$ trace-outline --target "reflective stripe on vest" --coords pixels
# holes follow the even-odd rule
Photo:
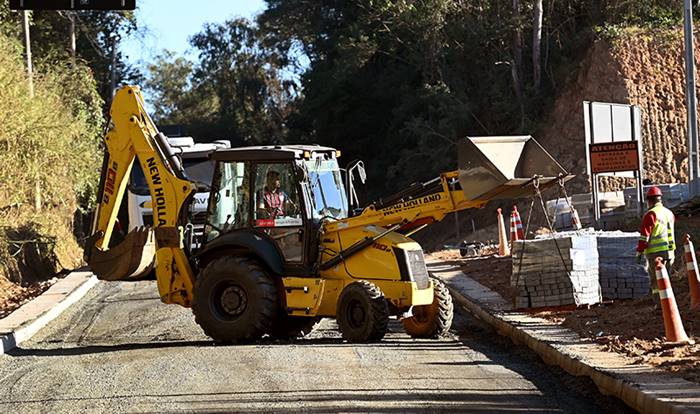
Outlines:
[[[660,203],[652,207],[649,211],[654,213],[656,217],[656,222],[650,236],[647,247],[644,252],[646,254],[668,251],[674,251],[675,249],[674,228],[673,213],[664,207]]]

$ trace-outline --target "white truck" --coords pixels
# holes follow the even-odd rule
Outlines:
[[[168,141],[174,150],[178,151],[185,171],[189,179],[206,187],[207,191],[196,193],[190,206],[190,216],[193,229],[188,229],[193,233],[191,246],[194,250],[199,247],[206,218],[209,193],[208,186],[212,181],[212,177],[214,170],[214,162],[209,159],[209,154],[217,149],[230,148],[230,140],[220,140],[209,143],[195,143],[193,137],[168,137]],[[127,200],[129,231],[136,227],[153,225],[153,217],[150,194],[145,177],[139,163],[134,163],[129,182],[126,196]]]

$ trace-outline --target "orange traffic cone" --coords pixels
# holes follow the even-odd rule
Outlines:
[[[663,316],[665,330],[665,334],[667,342],[682,344],[692,343],[686,334],[683,326],[667,272],[661,258],[657,256],[656,261],[656,272],[657,284]]]
[[[510,249],[508,245],[506,232],[501,208],[497,208],[498,217],[497,215],[498,222],[499,242],[499,256],[506,256],[510,255]]]
[[[571,207],[571,213],[572,227],[576,230],[581,230],[582,226],[580,220],[577,210],[572,206]]]
[[[511,214],[511,242],[518,240],[524,240],[524,235],[523,228],[520,216],[516,205],[514,205],[513,210]]]
[[[696,309],[700,303],[700,275],[698,272],[698,267],[694,247],[689,235],[686,233],[684,246],[685,252],[685,260],[688,277],[690,294],[691,300],[690,309]]]

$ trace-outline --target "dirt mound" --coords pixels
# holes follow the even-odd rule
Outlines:
[[[686,114],[684,92],[684,69],[682,35],[681,30],[665,31],[629,29],[618,39],[613,41],[599,40],[591,48],[576,72],[556,100],[553,109],[545,123],[535,136],[566,169],[579,176],[572,185],[578,191],[589,191],[588,178],[584,175],[586,170],[582,101],[596,101],[633,104],[640,106],[646,175],[655,182],[684,182],[687,177],[687,161],[685,135],[685,124]],[[618,187],[610,182],[606,182],[601,189],[610,190]],[[700,51],[696,51],[696,60],[700,59]]]
[[[559,318],[564,326],[575,331],[580,335],[602,344],[611,351],[618,352],[633,358],[635,362],[653,364],[677,373],[689,380],[700,383],[700,339],[700,312],[689,310],[689,295],[687,278],[683,272],[674,272],[672,283],[674,292],[686,332],[697,344],[670,348],[663,343],[664,327],[661,308],[652,301],[651,297],[636,300],[618,301],[609,305],[579,310],[566,314],[551,315],[552,318]]]
[[[27,213],[19,213],[13,217],[0,217],[0,318],[4,317],[32,298],[42,293],[56,281],[56,277],[64,276],[73,268],[81,265],[81,251],[71,231],[69,222],[64,218],[68,216],[64,209],[44,210],[44,215],[31,216]]]

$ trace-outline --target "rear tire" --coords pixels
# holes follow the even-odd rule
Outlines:
[[[368,342],[381,340],[387,332],[389,313],[388,305],[380,289],[375,285],[366,281],[358,281],[350,284],[343,289],[338,302],[336,319],[343,338],[351,342]]]
[[[447,287],[440,281],[431,276],[434,288],[434,297],[433,302],[429,305],[413,306],[413,316],[402,319],[402,324],[406,332],[413,338],[430,338],[435,339],[444,336],[448,333],[452,323],[454,312],[454,307],[452,298]]]
[[[192,307],[196,322],[200,325],[206,334],[218,342],[235,342],[256,340],[269,331],[278,311],[277,291],[273,280],[255,260],[245,257],[226,256],[212,261],[203,270],[197,278],[194,289]]]

